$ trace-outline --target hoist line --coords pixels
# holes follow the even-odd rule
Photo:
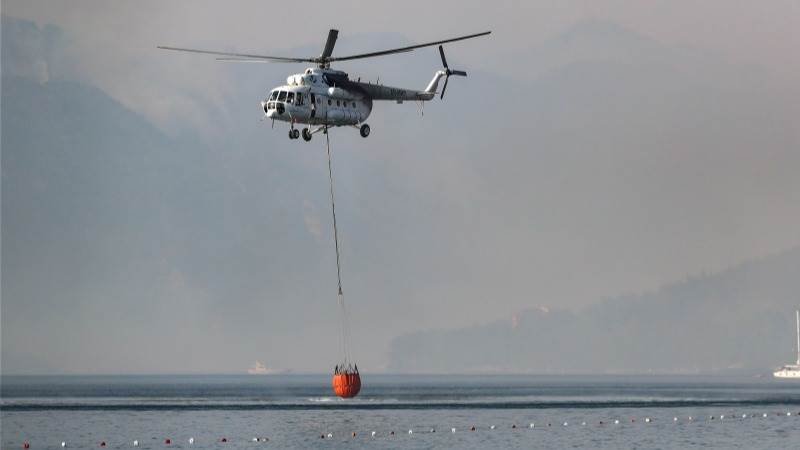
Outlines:
[[[336,257],[338,288],[338,295],[341,296],[343,295],[341,279],[340,256],[337,225],[335,210],[335,205],[334,190],[332,174],[331,154],[330,147],[329,135],[327,127],[325,129],[328,163],[330,186],[330,193],[332,209],[333,228],[334,232]]]
[[[335,203],[334,186],[332,174],[332,161],[328,129],[326,126],[325,130],[329,175],[332,218],[335,244],[337,272],[338,290],[337,300],[340,311],[342,326],[342,334],[340,338],[340,348],[343,354],[345,366],[350,360],[348,344],[349,338],[349,326],[344,302],[341,278],[341,258],[338,237],[338,231],[335,210]]]

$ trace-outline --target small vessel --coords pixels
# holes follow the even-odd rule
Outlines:
[[[267,368],[264,364],[259,361],[256,361],[254,367],[247,369],[247,373],[251,375],[263,375],[274,374],[275,371]]]
[[[800,379],[800,309],[796,313],[797,339],[797,359],[795,364],[791,364],[785,365],[773,373],[774,377],[779,378],[796,379]]]

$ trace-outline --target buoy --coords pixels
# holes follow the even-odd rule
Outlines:
[[[255,442],[259,442],[259,438],[255,437],[251,439],[253,440],[251,441]]]
[[[25,449],[29,449],[30,447],[30,443],[28,441],[24,441],[23,444],[23,448]]]
[[[170,438],[166,438],[164,442],[166,445],[170,445],[171,444],[171,440]]]
[[[104,447],[106,446],[106,442],[105,441],[101,441],[100,443],[100,447]]]
[[[510,428],[515,429],[517,428],[516,424],[512,424],[512,427]]]
[[[767,413],[763,413],[763,417],[766,418],[767,417]]]
[[[471,431],[476,431],[476,427],[474,425],[471,427]]]
[[[408,431],[409,436],[410,435],[414,433],[413,432],[410,428]]]
[[[529,428],[533,429],[534,427],[535,429],[535,425],[534,423],[530,423],[529,426]]]
[[[678,420],[677,416],[676,418],[675,416],[673,419],[674,422],[677,422]]]
[[[742,414],[742,418],[747,418],[747,415],[746,414]]]
[[[689,416],[688,419],[689,421],[693,421],[693,417],[691,416]]]
[[[490,428],[492,430],[496,429],[495,428],[495,425],[491,425]]]
[[[451,428],[451,433],[456,433],[456,428]]]
[[[390,431],[390,436],[394,436],[395,434],[395,432],[394,431]]]
[[[133,446],[136,447],[138,447],[139,443],[138,440],[134,440],[133,442]]]
[[[194,442],[194,439],[195,438],[191,437],[188,440],[188,442],[191,446]]]
[[[786,414],[787,416],[791,416],[791,412],[787,412]]]
[[[435,433],[436,431],[436,430],[432,428],[430,431],[430,433]]]
[[[227,439],[228,438],[224,437],[219,440],[223,443],[227,443]]]
[[[62,448],[66,447],[66,445],[65,441],[63,441],[61,442],[61,446]]]
[[[568,422],[563,422],[563,426],[566,426],[564,427],[568,426]]]
[[[321,439],[325,439],[325,435],[323,434],[321,434],[320,437]]]
[[[619,424],[619,420],[617,419],[615,419],[614,423],[617,424]]]
[[[352,437],[355,438],[356,436],[356,432],[352,432]]]
[[[328,438],[332,438],[333,437],[332,433],[328,433],[327,436]]]
[[[651,418],[647,417],[646,416],[645,421],[646,423],[650,423],[651,422]]]
[[[376,432],[374,431],[372,431],[371,434],[372,437],[375,437],[376,436]]]
[[[581,423],[582,426],[586,426],[586,422],[585,421]]]

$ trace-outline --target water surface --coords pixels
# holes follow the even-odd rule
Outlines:
[[[714,376],[399,376],[363,374],[363,390],[357,399],[342,400],[332,396],[329,375],[225,376],[3,376],[0,385],[0,400],[3,448],[19,448],[26,439],[35,448],[59,448],[63,440],[71,448],[97,448],[103,440],[109,448],[131,448],[133,440],[139,440],[139,448],[165,448],[164,439],[171,438],[170,448],[307,448],[311,446],[342,448],[368,447],[381,448],[617,448],[621,447],[670,448],[792,448],[800,441],[800,383],[762,378]],[[269,442],[252,442],[261,437],[269,437]]]

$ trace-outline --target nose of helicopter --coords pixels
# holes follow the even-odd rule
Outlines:
[[[275,102],[263,101],[261,103],[263,110],[267,118],[273,118],[278,116],[284,113],[285,109],[284,103],[279,102]]]

